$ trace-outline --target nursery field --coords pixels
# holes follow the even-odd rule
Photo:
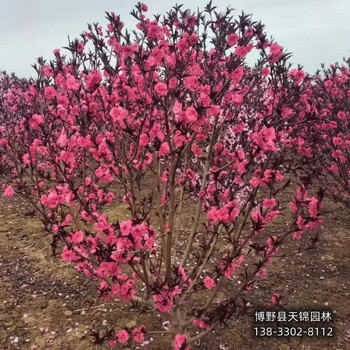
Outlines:
[[[0,350],[87,350],[91,349],[210,350],[350,350],[350,59],[321,67],[313,75],[290,61],[291,53],[266,33],[264,25],[247,14],[236,15],[231,7],[220,13],[210,0],[201,12],[188,10],[177,4],[162,17],[157,15],[148,17],[146,4],[138,3],[130,14],[137,22],[135,30],[126,29],[120,16],[106,11],[107,28],[93,22],[77,39],[69,39],[68,46],[54,49],[51,61],[40,57],[33,66],[38,77],[27,79],[0,70]],[[251,52],[258,58],[251,66],[246,59]]]
[[[146,324],[149,331],[146,339],[150,342],[145,348],[152,349],[167,349],[169,345],[168,335],[152,337],[152,331],[159,332],[163,322],[160,315],[149,313],[145,309],[118,301],[106,302],[98,299],[94,284],[58,258],[53,258],[50,251],[50,238],[44,234],[40,227],[40,222],[33,218],[25,207],[15,200],[10,202],[2,199],[0,203],[1,236],[0,243],[0,322],[2,326],[0,330],[0,349],[52,349],[57,350],[84,349],[106,349],[110,346],[94,344],[94,339],[91,335],[91,330],[98,329],[102,332],[109,327],[121,328],[126,326],[131,328],[140,323]],[[350,283],[350,219],[343,207],[326,202],[323,211],[325,222],[320,230],[319,241],[314,249],[288,257],[296,249],[285,246],[284,252],[288,258],[277,257],[269,270],[269,280],[260,282],[256,290],[247,297],[251,306],[246,312],[231,320],[228,327],[220,328],[203,338],[197,349],[245,350],[252,349],[271,349],[275,350],[290,349],[324,349],[345,350],[349,348],[350,338],[350,305],[349,301]],[[335,336],[328,339],[312,337],[278,338],[268,339],[254,338],[252,330],[254,319],[253,309],[255,305],[261,305],[261,301],[268,303],[270,296],[274,293],[280,293],[283,297],[283,303],[287,310],[331,310],[335,319],[331,325],[335,330]],[[122,204],[108,208],[115,218],[128,215]],[[274,229],[279,230],[284,229],[276,224]],[[135,346],[131,349],[143,348]]]

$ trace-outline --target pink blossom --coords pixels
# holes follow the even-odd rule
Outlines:
[[[112,226],[111,225],[108,221],[107,214],[101,214],[103,215],[99,215],[99,216],[96,223],[95,222],[94,229],[98,232],[105,232],[103,233],[109,232],[113,232]]]
[[[207,109],[207,115],[210,116],[215,116],[220,114],[220,106],[218,105],[211,105],[211,107]]]
[[[179,114],[182,110],[182,103],[180,103],[180,102],[176,100],[173,107],[173,111],[175,114]]]
[[[216,208],[214,207],[210,209],[207,213],[207,218],[209,221],[218,222],[220,219],[220,211]]]
[[[148,135],[143,133],[143,134],[140,135],[139,144],[139,146],[145,146],[149,144],[149,139]]]
[[[332,141],[335,146],[340,146],[340,147],[344,146],[344,142],[342,138],[340,137],[334,137],[333,136]]]
[[[85,178],[84,183],[85,186],[90,186],[92,181],[91,176],[90,178],[89,176]]]
[[[254,28],[252,27],[250,27],[246,29],[244,34],[246,38],[250,39],[254,34]]]
[[[182,281],[186,281],[187,277],[185,269],[181,266],[180,267],[179,265],[178,272],[181,277],[181,279]]]
[[[75,91],[79,89],[80,85],[79,83],[73,75],[69,73],[67,73],[66,78],[66,85],[68,90],[72,90]]]
[[[159,151],[159,155],[163,157],[168,156],[170,152],[170,148],[168,143],[167,142],[163,142],[160,147]]]
[[[179,39],[177,46],[178,50],[182,52],[186,52],[187,51],[189,47],[189,43],[188,42],[185,38],[180,38],[182,39]]]
[[[84,233],[81,231],[77,231],[73,233],[71,238],[71,242],[77,244],[81,243],[82,241],[83,243],[84,237]]]
[[[202,154],[202,149],[195,143],[193,143],[191,149],[193,153],[197,156],[201,156]]]
[[[190,107],[186,109],[185,114],[186,120],[184,120],[188,123],[191,123],[197,120],[198,116],[197,112],[196,111],[193,107]]]
[[[65,163],[71,167],[74,168],[78,165],[77,164],[75,157],[75,153],[68,151],[62,151],[61,154],[60,159]]]
[[[284,119],[288,118],[293,114],[293,110],[290,108],[287,107],[283,108],[281,115]]]
[[[304,221],[302,217],[302,216],[299,215],[297,219],[297,225],[300,230],[302,230],[304,227]]]
[[[68,262],[73,262],[81,260],[79,259],[81,258],[72,251],[73,250],[68,250],[67,246],[66,245],[63,249],[61,256],[62,260]]]
[[[5,197],[9,199],[13,198],[15,193],[13,188],[12,186],[8,186],[5,188],[4,195]]]
[[[234,183],[238,185],[240,185],[244,183],[244,182],[241,177],[237,176],[234,178]]]
[[[189,42],[190,46],[193,46],[197,44],[198,42],[198,37],[196,33],[192,33],[189,38]]]
[[[259,274],[262,279],[266,279],[267,275],[267,271],[266,268],[262,268],[259,272]]]
[[[161,293],[155,294],[153,295],[153,299],[155,303],[156,308],[160,311],[164,313],[169,313],[173,306],[173,301],[171,296],[169,292],[169,287],[165,286],[160,292]]]
[[[160,40],[163,36],[161,28],[158,26],[156,21],[146,25],[147,31],[147,39],[150,40]]]
[[[86,81],[86,86],[88,90],[92,90],[96,88],[100,83],[102,80],[101,72],[99,71],[94,71],[87,76]]]
[[[305,76],[305,72],[302,70],[296,69],[292,69],[289,73],[288,75],[294,80],[295,85],[299,85],[301,83]]]
[[[108,340],[108,342],[107,342],[109,346],[114,347],[116,347],[117,343],[115,340],[110,340],[112,339]]]
[[[140,7],[141,5],[141,9],[143,12],[147,12],[148,10],[148,6],[146,4],[142,3],[141,3]]]
[[[318,199],[314,197],[312,197],[309,203],[309,206],[308,211],[311,217],[315,219],[317,218],[318,208]]]
[[[63,132],[57,140],[57,145],[60,147],[65,147],[67,145],[68,141],[67,135],[64,133]]]
[[[57,93],[54,87],[50,86],[46,87],[45,88],[45,95],[48,99],[52,99],[56,97]]]
[[[281,212],[277,210],[274,210],[270,212],[266,215],[265,220],[268,223],[274,220],[277,216],[281,214]]]
[[[29,119],[29,124],[31,128],[35,129],[39,129],[39,126],[43,124],[44,122],[44,117],[43,115],[33,114],[30,120]]]
[[[132,229],[132,221],[130,220],[126,220],[128,221],[122,221],[120,224],[120,228],[121,234],[122,236],[126,236],[130,234]]]
[[[242,79],[244,74],[244,68],[240,66],[239,65],[233,72],[231,76],[232,77],[232,81],[234,84],[238,84]]]
[[[181,133],[178,129],[175,134],[173,142],[174,142],[175,147],[179,147],[178,148],[183,146],[183,145],[186,140],[185,136],[181,134]]]
[[[151,130],[150,131],[150,136],[152,140],[152,137],[157,137],[162,143],[164,139],[164,133],[161,129],[161,125],[158,123],[154,123],[154,124]]]
[[[156,93],[160,96],[166,96],[168,91],[168,88],[166,84],[160,82],[155,85],[155,89]]]
[[[83,41],[79,41],[77,47],[77,51],[78,53],[82,53],[84,50],[84,45]]]
[[[280,306],[281,302],[281,295],[277,293],[276,293],[272,296],[271,300],[272,304],[279,304]]]
[[[46,206],[53,209],[55,208],[62,203],[62,196],[61,196],[57,193],[56,189],[51,189],[53,190],[50,190],[48,195],[44,194],[41,197],[41,203]]]
[[[113,120],[114,121],[118,122],[122,128],[124,128],[126,127],[125,120],[126,119],[128,114],[127,110],[121,107],[114,107],[113,109],[112,107],[110,114]]]
[[[235,93],[235,94],[232,95],[231,98],[232,103],[236,105],[241,105],[243,102],[243,96],[240,94]]]
[[[199,97],[198,102],[204,106],[204,107],[208,107],[210,105],[211,101],[210,97],[206,94],[202,92],[201,92]]]
[[[52,77],[53,76],[52,69],[50,66],[47,65],[43,67],[43,75],[48,77]]]
[[[140,326],[134,329],[132,333],[133,335],[133,340],[138,343],[142,343],[144,341],[144,337],[145,329],[146,328],[145,325],[140,325]]]
[[[329,168],[330,171],[337,175],[339,175],[339,170],[338,166],[333,164],[333,166],[332,164]]]
[[[208,289],[212,289],[216,286],[215,282],[211,277],[207,276],[203,279],[205,280],[203,281],[206,288]]]
[[[338,118],[342,120],[346,120],[347,118],[346,113],[342,111],[339,111],[337,114]]]
[[[224,275],[226,279],[230,278],[237,268],[238,267],[242,264],[244,260],[244,257],[245,256],[241,255],[235,260],[237,261],[232,261],[230,265],[226,267],[224,266],[223,268],[225,269],[225,273]]]
[[[250,183],[254,188],[258,187],[261,183],[261,180],[260,179],[256,177],[252,177],[250,181]]]
[[[176,77],[174,77],[170,79],[169,84],[169,89],[175,89],[177,85],[178,81]]]
[[[252,211],[250,215],[253,222],[257,223],[261,223],[265,221],[264,220],[259,210],[255,210],[253,211]]]
[[[199,327],[201,329],[208,329],[210,326],[204,321],[200,319],[196,319],[192,321],[192,324]]]
[[[66,218],[62,221],[61,226],[64,227],[70,225],[71,222],[73,218],[70,214],[68,214],[64,217]]]
[[[293,212],[293,213],[297,213],[298,209],[298,208],[295,202],[291,201],[290,203],[290,207]]]
[[[227,42],[229,46],[233,46],[237,44],[239,38],[238,35],[237,35],[233,33],[229,34],[228,37]]]
[[[118,342],[122,344],[126,344],[128,342],[129,338],[130,337],[128,332],[125,330],[120,330],[120,332],[119,330],[117,334],[118,340]]]
[[[192,91],[196,91],[194,90],[198,89],[198,81],[196,76],[189,76],[184,79],[184,87],[189,90]]]
[[[248,46],[237,46],[236,50],[235,51],[235,55],[242,59],[246,57],[249,52],[250,52],[253,47],[253,44],[249,44]]]
[[[270,68],[268,67],[264,67],[262,70],[262,75],[266,77],[267,76],[270,74]]]
[[[301,231],[295,231],[293,234],[293,239],[298,240],[300,240],[302,237],[303,231],[299,230]]]
[[[277,204],[277,202],[275,198],[271,198],[269,199],[264,199],[263,202],[263,207],[268,208],[274,208]]]
[[[131,57],[134,55],[134,48],[132,46],[128,45],[124,45],[121,47],[122,53],[124,58]]]
[[[166,183],[169,181],[169,173],[166,169],[160,177],[161,182]]]
[[[103,183],[109,183],[113,181],[113,176],[111,173],[109,168],[105,165],[102,165],[96,169],[95,172],[96,177]]]
[[[270,45],[270,52],[269,59],[271,63],[274,63],[278,61],[283,55],[282,47],[276,43],[274,43]]]
[[[184,334],[176,334],[174,342],[174,346],[175,350],[186,350],[190,348],[188,347],[184,347],[186,343],[187,339],[187,336]]]
[[[324,84],[327,91],[329,91],[332,87],[333,86],[333,82],[331,80],[327,80]]]

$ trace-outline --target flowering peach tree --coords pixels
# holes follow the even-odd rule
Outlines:
[[[137,29],[131,33],[125,29],[119,16],[107,12],[108,23],[106,32],[97,24],[91,25],[81,38],[70,42],[65,55],[58,49],[54,50],[55,59],[48,64],[42,59],[35,67],[39,75],[35,83],[22,91],[26,103],[17,122],[0,128],[0,157],[4,194],[8,199],[16,195],[31,205],[46,231],[51,234],[53,251],[60,247],[63,260],[74,264],[79,271],[98,282],[100,295],[105,298],[140,302],[163,314],[169,322],[175,349],[187,349],[221,323],[227,322],[239,309],[242,295],[250,292],[258,281],[267,277],[269,263],[287,240],[307,240],[308,234],[322,223],[319,214],[323,193],[309,194],[310,177],[296,171],[309,151],[303,145],[303,133],[298,133],[298,128],[306,123],[304,109],[309,107],[304,86],[307,77],[301,68],[291,70],[287,62],[288,56],[280,45],[266,38],[263,25],[243,14],[236,18],[230,8],[221,14],[210,4],[199,14],[176,6],[162,19],[158,16],[146,18],[147,6],[139,2],[132,14],[137,20]],[[143,343],[146,329],[143,324],[133,329],[121,329],[108,341],[111,346],[132,341]],[[130,215],[119,221],[112,220],[105,209],[119,203],[127,205]],[[291,212],[283,229],[274,230],[274,225],[289,208]],[[255,65],[249,66],[244,59],[253,51],[259,56]],[[296,191],[290,203],[281,203],[291,188]]]
[[[313,151],[313,156],[308,163],[307,169],[309,173],[317,176],[318,180],[326,190],[327,194],[336,202],[340,202],[348,208],[350,208],[350,156],[349,152],[350,146],[349,119],[349,102],[350,94],[349,92],[350,82],[349,60],[342,65],[336,64],[331,66],[327,69],[323,66],[323,70],[318,72],[310,83],[308,89],[309,99],[312,107],[311,112],[319,122],[317,123],[309,123],[305,129],[309,146]]]

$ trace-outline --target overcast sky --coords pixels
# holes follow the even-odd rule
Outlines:
[[[96,22],[106,24],[104,11],[113,11],[121,16],[127,28],[134,24],[133,20],[129,13],[138,1],[109,0],[2,0],[0,14],[0,69],[9,72],[15,72],[18,76],[27,77],[35,74],[32,65],[40,55],[49,60],[53,58],[52,50],[67,45],[67,35],[72,39],[76,37],[87,28],[87,23]],[[266,30],[269,36],[273,36],[277,42],[293,53],[292,62],[302,64],[308,72],[312,73],[319,67],[321,62],[329,64],[337,61],[341,62],[343,57],[350,56],[350,27],[349,23],[350,7],[350,0],[237,0],[233,1],[223,0],[213,0],[213,4],[222,9],[229,5],[237,10],[237,15],[243,10],[247,13],[252,13],[255,20],[261,20],[266,26]],[[158,13],[164,13],[172,7],[175,2],[170,0],[150,0],[145,2],[149,8],[149,14]],[[178,0],[187,7],[194,10],[198,7],[203,8],[210,0]]]

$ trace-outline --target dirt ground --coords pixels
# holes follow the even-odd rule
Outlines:
[[[107,345],[97,345],[92,343],[91,329],[103,329],[107,327],[122,328],[126,326],[132,327],[140,323],[145,323],[150,331],[156,331],[162,329],[161,315],[145,313],[121,302],[105,302],[97,298],[95,285],[77,272],[69,265],[50,255],[50,237],[45,237],[40,227],[40,223],[28,214],[27,208],[15,201],[9,202],[1,198],[0,205],[0,350],[25,349],[82,350],[95,349],[109,349]],[[210,350],[257,350],[317,349],[346,350],[350,348],[350,213],[341,207],[326,202],[323,212],[325,222],[321,231],[320,240],[316,249],[304,252],[291,258],[282,258],[275,262],[273,274],[251,294],[247,313],[231,321],[228,327],[214,331],[205,338],[198,348]],[[289,310],[331,310],[336,320],[331,324],[335,331],[335,336],[330,338],[312,337],[276,338],[253,337],[254,315],[254,308],[268,303],[273,293],[282,293],[285,307]],[[144,348],[162,350],[171,349],[166,335],[150,333],[147,339],[151,342]],[[124,208],[119,208],[118,215],[123,215]]]

